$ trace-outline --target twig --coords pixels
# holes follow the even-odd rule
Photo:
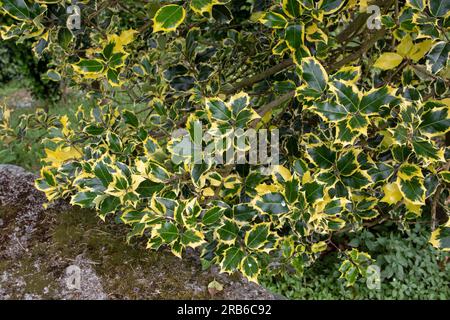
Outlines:
[[[286,59],[280,63],[256,75],[249,78],[243,80],[238,83],[231,88],[222,90],[222,93],[227,94],[232,94],[246,87],[248,87],[269,77],[270,76],[275,74],[281,71],[294,65],[293,59]]]
[[[441,185],[436,189],[435,194],[432,202],[431,213],[431,230],[433,231],[436,229],[437,225],[437,206],[441,192],[442,188],[442,185]]]
[[[281,96],[267,104],[258,109],[257,112],[261,118],[254,120],[254,122],[250,126],[254,128],[260,121],[262,117],[274,108],[288,101],[295,96],[295,90],[293,90]]]

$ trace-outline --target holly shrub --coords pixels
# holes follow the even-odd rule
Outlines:
[[[44,141],[46,155],[36,187],[47,195],[49,201],[63,198],[78,206],[95,209],[102,220],[117,218],[130,227],[129,239],[145,236],[149,250],[168,247],[179,258],[187,248],[198,248],[204,266],[219,265],[223,273],[239,271],[250,280],[257,281],[260,274],[300,272],[332,250],[340,253],[340,276],[350,285],[366,275],[367,269],[374,261],[364,249],[345,245],[345,236],[391,220],[404,230],[419,219],[426,219],[433,230],[430,243],[437,248],[450,251],[450,231],[448,199],[450,182],[448,136],[450,126],[449,105],[450,2],[438,0],[198,0],[183,1],[95,0],[72,1],[79,9],[68,10],[71,0],[1,0],[0,12],[13,18],[14,23],[1,26],[2,41],[33,41],[32,50],[37,57],[50,56],[48,77],[54,81],[63,81],[83,93],[93,106],[79,106],[74,118],[50,116],[41,110],[21,118],[20,130],[46,127]],[[212,152],[223,155],[230,151],[235,143],[214,144],[198,163],[178,148],[185,142],[206,147],[206,141],[198,141],[195,131],[207,132],[211,137],[226,137],[231,129],[267,131],[279,129],[279,164],[214,162],[209,157]],[[0,111],[2,139],[14,139],[14,129],[9,126],[9,110]],[[188,135],[173,135],[180,127],[188,131]],[[69,31],[66,20],[74,22]],[[130,106],[143,105],[140,111]]]

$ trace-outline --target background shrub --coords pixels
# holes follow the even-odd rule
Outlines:
[[[429,232],[418,224],[409,232],[401,232],[393,225],[388,226],[384,225],[370,231],[365,230],[353,236],[350,242],[350,246],[361,247],[368,251],[382,271],[381,290],[369,289],[366,283],[366,279],[360,279],[351,287],[347,287],[334,266],[340,261],[335,254],[331,254],[315,265],[307,270],[301,275],[295,275],[287,273],[277,276],[265,277],[261,282],[272,290],[293,299],[423,299],[437,299],[448,300],[450,295],[448,253],[438,252],[428,244]]]

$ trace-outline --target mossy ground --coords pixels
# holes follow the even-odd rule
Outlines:
[[[12,298],[22,298],[24,293],[44,298],[54,298],[59,290],[60,280],[66,268],[80,255],[92,263],[92,267],[101,281],[104,290],[110,298],[125,299],[141,299],[145,298],[160,299],[212,299],[207,290],[207,284],[215,278],[210,273],[202,271],[196,260],[192,257],[181,260],[168,252],[154,252],[145,249],[143,243],[126,244],[126,227],[109,222],[104,223],[91,211],[74,209],[61,213],[47,212],[33,234],[28,251],[13,260],[3,259],[0,263],[0,274],[9,274],[10,279],[17,279],[19,286],[13,284],[9,290]],[[5,235],[15,227],[12,217],[17,213],[0,207],[0,218],[5,221],[0,234]]]
[[[145,249],[142,243],[126,244],[126,227],[102,222],[92,212],[78,210],[74,212],[68,212],[58,216],[56,226],[52,233],[53,242],[57,255],[64,257],[73,257],[82,254],[94,263],[93,267],[102,280],[105,291],[116,298],[128,298],[135,299],[140,297],[169,298],[192,298],[192,292],[182,289],[192,275],[191,269],[184,275],[180,274],[186,268],[178,268],[183,262],[178,258],[168,253],[151,252]],[[207,290],[198,293],[198,298],[207,298]],[[213,279],[204,279],[205,286]],[[158,279],[165,280],[158,283]],[[152,286],[147,282],[152,281]]]

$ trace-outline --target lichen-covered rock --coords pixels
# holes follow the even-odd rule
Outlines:
[[[36,190],[33,183],[35,176],[16,166],[0,165],[0,299],[249,299],[272,299],[276,297],[256,284],[248,282],[238,275],[219,274],[217,270],[202,270],[197,254],[189,251],[182,260],[174,256],[169,252],[154,252],[146,250],[142,243],[125,244],[126,230],[124,226],[111,221],[104,223],[99,220],[93,212],[74,208],[63,202],[56,203],[44,210],[45,196]],[[224,290],[212,296],[207,287],[213,279],[223,284]]]

